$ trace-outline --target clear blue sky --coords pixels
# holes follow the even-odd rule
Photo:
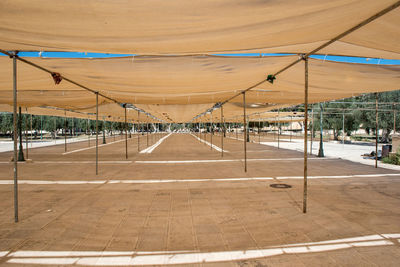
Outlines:
[[[342,56],[331,56],[317,55],[313,55],[312,58],[329,60],[330,61],[344,62],[353,63],[376,64],[389,65],[400,65],[400,60],[379,59],[375,58],[348,57]],[[116,57],[131,56],[134,54],[117,54],[95,53],[73,52],[42,52],[41,56],[51,58],[103,58]],[[260,56],[260,53],[238,53],[234,54],[215,54],[213,55],[226,56]],[[38,57],[40,52],[21,52],[18,54],[22,57]],[[262,56],[284,56],[290,54],[262,54]]]

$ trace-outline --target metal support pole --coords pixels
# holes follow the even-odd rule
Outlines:
[[[307,182],[307,170],[308,172],[307,165],[307,159],[308,161],[307,154],[307,149],[308,133],[307,129],[308,123],[308,57],[304,57],[305,69],[305,91],[304,98],[305,106],[304,123],[305,127],[304,142],[304,175],[303,196],[303,213],[307,212]]]
[[[279,120],[280,116],[280,109],[278,109],[278,142],[277,140],[278,146],[278,150],[280,147],[280,118]]]
[[[24,118],[26,118],[25,121],[26,125],[24,126],[26,126],[25,130],[25,134],[26,148],[26,157],[28,160],[29,156],[28,158],[29,155],[28,152],[29,154],[28,141],[28,137],[27,126],[28,128],[27,116]],[[27,107],[26,110],[27,112]]]
[[[54,138],[55,144],[56,144],[57,126],[56,117],[54,117]]]
[[[125,123],[124,127],[125,129],[125,145],[126,159],[128,159],[128,142],[127,127],[127,113],[126,104],[124,107]]]
[[[246,103],[245,92],[243,92],[243,115],[244,133],[244,168],[245,172],[247,172],[247,130],[246,125],[247,127],[246,116]]]
[[[98,175],[98,92],[96,92],[96,175]]]
[[[31,113],[30,120],[30,129],[31,135],[30,133],[31,137],[31,149],[33,145],[33,144],[32,140],[33,142],[33,133],[32,128],[33,120],[33,116]]]
[[[211,139],[210,143],[211,143],[210,149],[212,150],[213,146],[213,125],[212,110],[210,115],[211,117],[211,126],[210,133]]]
[[[103,132],[103,144],[106,144],[105,132],[106,130],[105,123],[105,119],[103,115],[103,128],[102,126],[103,130],[102,128]]]
[[[259,115],[258,130],[259,144],[261,144],[260,138],[261,134],[260,128],[261,124],[261,116]]]
[[[345,133],[345,127],[344,129],[345,125],[345,117],[344,112],[343,110],[342,119],[342,132],[343,130],[342,135],[342,145],[344,145]]]
[[[90,136],[89,121],[89,117],[87,120],[87,128],[88,142],[88,147],[90,147]]]
[[[41,136],[40,138],[42,141],[43,137],[42,129],[43,127],[43,117],[41,114],[40,119],[40,136]]]
[[[320,104],[320,137],[319,148],[318,157],[324,157],[323,142],[323,106],[321,102]]]
[[[146,136],[147,148],[149,145],[149,134],[148,136],[149,130],[149,125],[147,122],[146,127]]]
[[[311,120],[312,118],[311,127],[312,127],[311,130],[311,139],[310,150],[309,154],[312,155],[313,145],[314,128],[314,118],[313,107],[312,109],[312,113]]]
[[[22,127],[22,116],[21,107],[19,107],[18,125],[19,139],[19,146],[18,161],[25,161],[23,151],[23,146]]]
[[[224,145],[224,141],[223,143],[224,139],[223,141],[224,136],[223,121],[223,106],[221,106],[221,157],[223,157],[224,149],[223,151]]]
[[[138,137],[137,142],[137,148],[138,146],[137,150],[139,153],[140,149],[140,130],[139,132],[140,126],[140,113],[138,110],[138,122],[137,129],[138,127],[137,139]]]
[[[14,149],[14,155],[13,159],[14,167],[13,173],[14,171],[14,218],[15,222],[18,222],[18,181],[17,148],[17,137],[18,139],[17,132],[17,70],[16,55],[14,54],[13,58],[12,56],[13,62],[13,127]]]
[[[65,115],[64,118],[64,149],[66,153],[67,151],[67,132],[66,134],[67,127],[66,112],[65,110],[64,115]]]
[[[378,95],[379,94],[375,93],[376,111],[376,132],[375,149],[375,168],[377,168],[378,156],[378,136],[379,132],[378,121]]]

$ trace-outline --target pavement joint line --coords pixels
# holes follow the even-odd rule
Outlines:
[[[222,149],[219,147],[213,144],[209,143],[209,142],[199,138],[199,137],[196,136],[191,133],[189,134],[194,137],[199,141],[208,145],[209,146],[210,146],[214,149],[219,152],[222,152]],[[224,150],[223,151],[223,152],[227,152],[227,153],[230,151]]]
[[[177,164],[182,163],[180,164],[193,163],[209,163],[230,162],[241,162],[245,160],[241,159],[221,159],[219,160],[185,160],[155,161],[135,161],[132,163],[143,164]],[[300,158],[280,158],[260,159],[247,159],[247,161],[291,161],[304,160],[303,156]],[[332,160],[334,159],[322,158],[310,158],[307,160]]]
[[[87,150],[92,149],[97,147],[95,146],[90,146],[92,147],[83,148],[71,151],[68,151],[61,154],[64,155],[65,155],[73,153]],[[98,147],[100,147],[110,145],[116,143],[125,141],[125,139],[121,140],[115,141],[105,144],[98,145]],[[132,138],[137,138],[136,136]]]
[[[171,251],[158,251],[154,252],[144,251],[42,251],[33,250],[27,251],[20,250],[14,251],[1,251],[0,257],[7,263],[25,264],[84,265],[110,266],[110,264],[120,266],[145,265],[167,265],[188,264],[236,261],[241,260],[246,260],[269,257],[288,254],[323,253],[328,251],[332,251],[362,247],[389,246],[397,245],[395,240],[400,236],[399,232],[387,234],[369,235],[307,243],[297,243],[264,247],[253,249],[220,251],[202,252],[195,250]]]
[[[144,153],[152,153],[155,149],[156,148],[167,138],[173,133],[169,133],[169,134],[163,137],[154,144],[151,146],[139,152],[139,153],[143,154]]]
[[[84,184],[146,184],[169,183],[174,183],[197,182],[204,182],[247,181],[263,181],[281,179],[303,179],[303,176],[279,176],[275,177],[250,177],[228,178],[207,178],[185,179],[158,179],[116,180],[108,179],[110,180],[90,180],[86,181],[78,180],[58,180],[19,180],[18,183],[23,184],[44,185],[49,184],[72,185],[79,184],[79,185]],[[385,177],[393,177],[397,176],[400,177],[400,173],[391,173],[387,174],[367,174],[345,175],[337,176],[339,175],[327,176],[308,176],[308,178],[313,179],[335,179],[358,178]],[[13,184],[14,180],[0,180],[0,185],[6,185]]]

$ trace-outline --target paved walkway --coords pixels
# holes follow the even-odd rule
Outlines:
[[[188,134],[171,134],[150,153],[138,153],[156,143],[166,134],[128,138],[128,160],[125,156],[125,142],[117,142],[99,148],[99,175],[95,175],[94,161],[95,151],[87,148],[87,142],[75,142],[68,149],[77,153],[65,154],[63,146],[51,146],[34,149],[29,153],[32,163],[18,164],[19,184],[19,222],[14,224],[13,187],[13,164],[7,161],[12,152],[0,153],[0,184],[0,266],[96,265],[101,266],[156,265],[231,266],[398,266],[400,255],[400,174],[396,171],[378,168],[336,158],[321,159],[311,155],[309,163],[308,210],[306,214],[302,213],[303,197],[303,165],[301,152],[252,143],[248,143],[248,171],[243,170],[243,142],[226,138],[224,142],[225,155]],[[213,145],[222,147],[220,138],[213,138]],[[274,184],[288,184],[288,188],[275,188]],[[211,142],[210,135],[201,136]]]

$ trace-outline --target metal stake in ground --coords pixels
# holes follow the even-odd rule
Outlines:
[[[247,171],[247,130],[246,125],[247,127],[246,116],[246,105],[245,92],[243,92],[243,116],[244,134],[244,140],[243,138],[244,144],[244,169],[246,173]]]
[[[12,55],[13,61],[13,127],[14,149],[14,154],[13,158],[14,168],[14,216],[15,222],[18,222],[18,175],[17,154],[17,137],[18,139],[17,132],[17,73],[16,54],[14,53],[13,57]]]
[[[98,94],[96,91],[95,95],[96,93],[96,175],[98,175]]]
[[[224,152],[223,147],[224,147],[223,140],[224,136],[223,129],[223,106],[221,106],[221,157],[223,157],[223,150]]]
[[[308,157],[307,153],[308,127],[308,57],[304,57],[305,69],[305,82],[304,103],[305,107],[304,122],[304,131],[305,129],[304,138],[304,176],[303,195],[303,213],[307,213],[307,161]]]
[[[378,95],[379,94],[375,93],[376,115],[376,132],[375,149],[375,168],[377,168],[378,156],[378,135],[379,131],[378,124]]]
[[[127,129],[127,114],[126,103],[124,106],[125,123],[124,127],[125,129],[125,145],[126,155],[126,159],[128,159],[128,147],[127,140],[128,142],[127,138],[128,140]]]

